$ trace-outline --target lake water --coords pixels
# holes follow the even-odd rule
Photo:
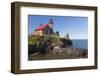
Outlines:
[[[72,40],[73,46],[73,47],[78,48],[83,48],[87,49],[88,47],[88,40],[86,39],[74,39],[76,40]]]

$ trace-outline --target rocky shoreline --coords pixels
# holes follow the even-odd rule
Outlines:
[[[54,38],[47,37],[47,40],[46,37],[42,37],[34,44],[29,44],[28,47],[28,52],[29,50],[28,55],[29,56],[28,59],[31,60],[43,60],[58,59],[70,59],[83,58],[87,58],[88,56],[88,49],[83,48],[79,48],[73,47],[73,44],[71,40],[69,39],[62,38],[52,37]]]
[[[70,47],[67,47],[63,48],[53,49],[53,51],[49,52],[55,55],[65,55],[73,57],[81,57],[79,58],[85,57],[86,59],[87,55],[87,51],[89,50],[82,48],[78,48]]]
[[[39,53],[35,53],[31,55],[30,54],[29,60],[45,60],[50,59],[48,60],[53,59],[73,59],[86,58],[88,57],[88,50],[83,48],[77,48],[71,47],[59,48],[58,47],[54,48],[54,49],[49,51],[47,54],[43,55],[42,55],[38,52]]]

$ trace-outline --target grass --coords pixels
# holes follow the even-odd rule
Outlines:
[[[28,36],[28,44],[36,44],[38,41],[39,38],[40,40],[41,36],[35,35],[30,35],[32,36]],[[60,39],[59,36],[55,35],[51,35],[49,36],[44,36],[45,40],[48,40],[49,39],[53,42],[55,42],[59,40]]]

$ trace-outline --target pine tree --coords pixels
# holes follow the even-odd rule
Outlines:
[[[72,46],[73,44],[70,38],[68,32],[66,35],[66,38],[68,46]]]
[[[56,33],[59,37],[59,31],[56,31]]]
[[[69,34],[67,32],[66,37],[66,39],[69,40],[70,38],[69,39]]]

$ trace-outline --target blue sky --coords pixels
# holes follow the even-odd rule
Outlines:
[[[86,17],[82,17],[68,16],[53,16],[39,15],[28,15],[28,34],[32,33],[33,31],[34,33],[35,27],[36,29],[39,25],[40,27],[40,24],[47,24],[49,20],[49,19],[53,19],[54,25],[53,23],[53,28],[54,32],[59,31],[61,37],[67,36],[66,35],[66,33],[69,33],[71,39],[88,39],[88,18]]]

